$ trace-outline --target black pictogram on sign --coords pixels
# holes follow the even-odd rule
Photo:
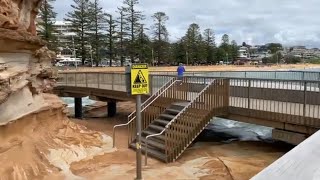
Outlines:
[[[140,69],[135,79],[134,84],[143,84],[147,83],[147,81],[143,74],[141,70]]]

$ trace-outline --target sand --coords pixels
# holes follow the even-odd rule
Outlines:
[[[215,66],[186,66],[186,71],[239,71],[254,71],[273,70],[280,70],[278,69],[284,70],[288,69],[292,70],[297,69],[297,70],[313,68],[320,68],[320,65],[306,64],[282,64],[284,65],[263,66],[239,66],[231,65],[227,66],[223,65]],[[76,69],[72,67],[63,67],[58,69],[60,69],[60,71],[70,72],[74,72],[76,71],[81,72],[124,72],[124,67],[92,67],[94,68],[88,67],[80,67]],[[151,71],[176,71],[177,67],[173,66],[169,66],[171,67],[149,67],[150,72]]]
[[[274,145],[261,142],[234,142],[229,144],[225,144],[216,142],[198,142],[186,150],[184,154],[174,163],[166,164],[153,159],[149,157],[148,166],[143,168],[143,175],[144,179],[207,179],[245,180],[249,179],[280,157],[288,150]],[[87,179],[134,179],[135,175],[135,151],[127,148],[127,130],[124,128],[117,131],[116,142],[117,151],[98,156],[88,160],[84,160],[77,162],[71,163],[71,170],[76,176],[83,177]],[[116,124],[125,122],[127,115],[135,109],[134,104],[130,102],[118,103],[119,114],[113,118],[107,118],[80,120],[72,120],[76,123],[84,126],[91,130],[102,132],[108,135],[112,136],[112,127]]]
[[[85,127],[70,121],[66,116],[60,99],[53,95],[47,94],[46,99],[51,106],[39,112],[31,114],[4,126],[0,126],[0,180],[23,180],[46,179],[54,177],[61,179],[73,179],[77,177],[70,170],[70,164],[74,162],[93,157],[99,155],[115,151],[112,147],[112,141],[111,137],[99,132],[88,130]]]
[[[51,107],[55,107],[24,117],[10,124],[0,127],[1,136],[0,137],[0,180],[22,180],[47,179],[51,180],[70,179],[84,179],[97,180],[104,179],[127,180],[134,179],[135,175],[135,151],[127,148],[127,128],[119,129],[116,136],[116,148],[112,148],[112,129],[115,124],[124,123],[127,119],[127,115],[131,113],[136,106],[130,102],[124,102],[118,103],[118,116],[111,118],[103,118],[80,120],[69,120],[63,112],[63,109],[55,96],[50,96]],[[143,176],[145,180],[154,179],[227,179],[246,180],[252,177],[285,153],[286,149],[272,145],[260,142],[235,142],[228,144],[214,142],[210,143],[198,142],[188,149],[175,163],[165,164],[149,157],[148,167],[143,166]],[[97,112],[107,110],[101,104],[92,112]]]

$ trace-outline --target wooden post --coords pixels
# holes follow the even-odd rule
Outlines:
[[[305,121],[306,113],[306,97],[307,87],[307,83],[305,80],[304,85],[304,97],[303,112],[303,118]]]
[[[87,73],[85,73],[85,77],[86,87],[88,87],[88,82]]]
[[[79,98],[74,98],[75,108],[75,118],[80,119],[82,119],[82,99],[81,97]]]
[[[109,101],[108,104],[107,108],[108,106],[108,117],[114,117],[116,114],[117,110],[116,101],[112,100],[114,101]]]

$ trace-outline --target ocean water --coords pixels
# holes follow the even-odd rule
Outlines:
[[[60,99],[64,100],[62,101],[68,105],[68,107],[74,107],[74,98],[64,97]],[[90,97],[84,97],[83,99],[82,97],[82,102],[83,106],[91,105],[95,103],[95,101],[90,99],[88,98]]]

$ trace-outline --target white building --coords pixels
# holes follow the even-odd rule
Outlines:
[[[247,47],[243,46],[241,46],[238,51],[238,58],[250,58],[250,56],[249,49]]]
[[[305,46],[294,46],[296,47],[292,47],[290,52],[291,53],[289,54],[297,57],[303,57],[303,55],[305,52],[307,50]]]
[[[72,32],[72,27],[70,22],[64,21],[56,21],[53,25],[57,32],[55,34],[57,37],[60,44],[63,48],[70,47],[68,48],[72,48],[73,44],[72,43],[73,40],[76,35],[76,33]]]
[[[271,51],[269,50],[264,46],[259,46],[257,45],[250,48],[251,55],[250,53],[250,58],[253,59],[262,60],[264,58],[268,58],[272,56]]]
[[[296,47],[291,47],[290,49],[291,51],[287,54],[290,55],[303,58],[306,59],[319,58],[320,56],[320,50],[317,48],[307,49],[306,47],[302,46],[294,46]]]

